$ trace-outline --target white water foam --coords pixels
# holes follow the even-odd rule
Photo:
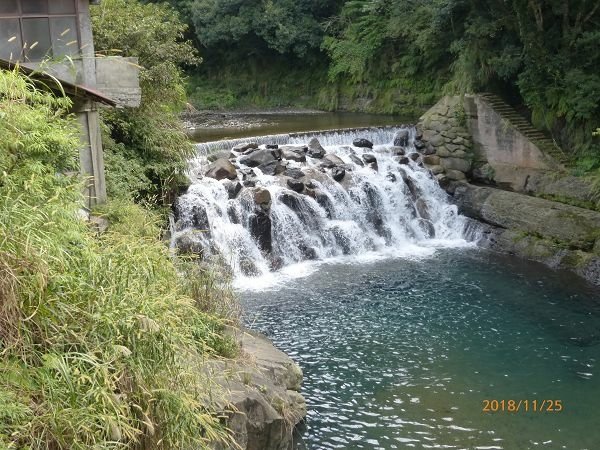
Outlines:
[[[280,176],[265,175],[257,168],[251,169],[241,164],[239,154],[236,161],[241,168],[252,172],[256,185],[269,191],[272,201],[268,214],[271,224],[272,252],[262,251],[259,241],[252,231],[252,221],[256,219],[257,210],[251,188],[245,188],[235,199],[230,199],[224,183],[207,177],[193,176],[194,182],[177,203],[177,225],[173,234],[173,245],[177,245],[183,235],[199,249],[205,258],[217,258],[229,265],[234,276],[234,286],[239,289],[268,289],[293,278],[303,277],[328,264],[366,263],[384,258],[431,258],[437,249],[470,246],[464,235],[466,223],[428,170],[412,160],[400,162],[391,144],[395,133],[404,127],[270,136],[251,140],[258,143],[305,144],[315,136],[327,151],[342,159],[347,169],[343,182],[334,181],[330,170],[320,170],[321,159],[307,158],[307,163],[289,161],[287,167],[301,169],[313,180],[315,196],[299,194],[290,190]],[[218,143],[199,144],[197,158],[189,165],[193,174],[203,173],[207,164],[206,153],[230,148],[248,140],[238,140]],[[367,138],[375,144],[373,150],[350,146],[354,138]],[[377,168],[358,164],[366,153],[377,157]],[[406,153],[414,153],[415,129],[409,128],[410,138]]]

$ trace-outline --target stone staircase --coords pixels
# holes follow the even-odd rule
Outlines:
[[[491,106],[502,118],[508,122],[523,135],[539,148],[542,152],[563,164],[568,163],[568,157],[555,140],[545,133],[533,127],[532,124],[519,114],[514,108],[510,106],[495,94],[489,93],[482,93],[478,96]]]

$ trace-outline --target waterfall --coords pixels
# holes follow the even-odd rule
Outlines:
[[[175,221],[171,246],[200,255],[204,259],[217,259],[230,267],[234,277],[242,279],[262,277],[302,262],[376,255],[389,256],[431,254],[436,247],[464,245],[463,231],[467,223],[457,212],[456,207],[448,202],[447,195],[439,186],[435,176],[426,168],[418,151],[418,137],[413,127],[384,127],[366,129],[290,134],[198,144],[197,156],[190,164],[191,187],[174,204]],[[216,157],[222,158],[210,165]]]

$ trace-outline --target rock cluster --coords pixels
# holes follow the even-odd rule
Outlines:
[[[266,337],[248,330],[232,330],[236,335],[241,345],[242,355],[235,360],[221,360],[210,363],[207,368],[207,375],[224,391],[223,408],[226,412],[226,425],[233,433],[235,441],[241,450],[282,450],[291,448],[294,428],[306,415],[306,405],[303,396],[299,393],[303,376],[300,367],[288,356],[274,347]],[[217,445],[214,450],[226,450]]]
[[[419,136],[425,147],[422,152],[427,156],[423,158],[423,162],[436,176],[443,186],[448,185],[450,181],[465,181],[471,170],[473,157],[472,152],[473,144],[471,135],[467,129],[465,114],[460,97],[445,97],[421,117],[417,126]]]

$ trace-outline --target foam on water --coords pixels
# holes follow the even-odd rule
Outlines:
[[[185,232],[189,238],[191,229],[202,230],[192,236],[205,257],[219,258],[230,266],[235,278],[235,286],[240,289],[264,289],[277,285],[287,279],[309,275],[320,264],[343,261],[348,263],[391,258],[431,257],[437,249],[470,245],[464,235],[466,224],[430,172],[415,161],[401,163],[392,146],[394,136],[400,129],[409,131],[409,144],[405,149],[407,154],[416,152],[414,142],[416,133],[414,128],[389,127],[369,129],[268,136],[251,140],[259,144],[305,144],[315,136],[327,151],[341,159],[347,169],[343,182],[334,181],[330,170],[320,170],[321,159],[308,158],[306,163],[288,162],[287,168],[301,168],[312,180],[317,196],[299,194],[290,190],[280,176],[264,175],[259,168],[251,169],[241,164],[239,154],[236,161],[240,169],[252,171],[258,186],[269,190],[272,201],[268,214],[271,222],[272,251],[266,255],[252,231],[252,222],[256,217],[256,207],[251,189],[244,189],[235,199],[230,199],[224,183],[201,175],[206,170],[208,153],[230,148],[250,140],[222,141],[218,143],[198,144],[198,156],[190,163],[190,173],[193,183],[177,203],[177,223],[173,236],[173,246]],[[373,149],[352,147],[352,141],[357,138],[366,138],[375,144]],[[376,155],[377,168],[359,164],[365,154]]]

